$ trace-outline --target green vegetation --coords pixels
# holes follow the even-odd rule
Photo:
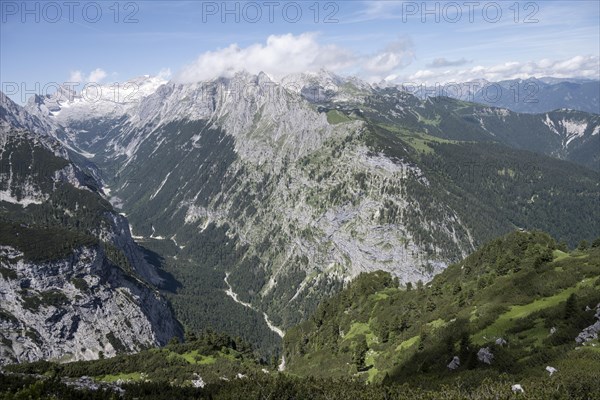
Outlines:
[[[221,381],[223,377],[232,381],[238,374],[263,373],[262,368],[273,373],[273,367],[260,362],[249,345],[241,340],[235,340],[225,335],[209,332],[199,335],[190,335],[186,343],[175,341],[163,348],[146,350],[136,354],[121,355],[108,359],[60,364],[43,361],[27,364],[10,365],[6,369],[11,372],[46,375],[50,374],[68,378],[88,376],[99,382],[132,381],[144,381],[185,386],[189,386],[191,380],[195,379],[197,373],[205,382],[214,383]],[[116,338],[107,335],[107,339],[115,346],[114,342]]]
[[[138,372],[133,372],[131,373],[121,373],[113,375],[106,375],[99,377],[98,378],[99,381],[111,383],[119,381],[140,381],[142,378],[142,374]]]
[[[218,228],[215,224],[209,224],[201,233],[193,232],[193,228],[189,227],[189,234],[197,239],[184,249],[176,249],[172,242],[153,240],[141,241],[146,250],[147,260],[166,272],[167,282],[163,287],[162,293],[170,302],[176,316],[188,331],[199,331],[210,329],[227,334],[233,337],[241,337],[254,345],[265,359],[278,354],[281,342],[280,338],[268,328],[262,315],[234,302],[225,292],[226,286],[224,281],[225,271],[234,269],[246,248],[236,248],[236,237],[232,240],[227,237],[229,227],[225,225]],[[240,264],[239,275],[242,279],[242,287],[254,283],[255,290],[261,280],[253,261],[249,260]],[[229,280],[232,285],[239,283],[236,277]],[[247,297],[243,296],[242,301],[249,301]],[[171,257],[178,252],[177,259]]]
[[[474,336],[474,342],[482,344],[490,337],[499,337],[510,329],[514,324],[514,320],[522,319],[531,315],[536,312],[551,308],[565,302],[570,296],[579,291],[585,286],[592,286],[593,282],[593,278],[588,278],[583,280],[575,286],[567,288],[552,296],[540,298],[528,304],[512,306],[508,311],[502,314],[490,325]]]
[[[26,207],[6,202],[0,202],[0,244],[11,246],[24,253],[24,260],[35,262],[42,262],[63,259],[72,254],[73,250],[82,246],[95,246],[99,244],[98,230],[109,226],[110,222],[109,214],[112,210],[111,205],[99,195],[92,177],[83,175],[81,179],[87,190],[77,188],[67,182],[55,181],[54,176],[58,171],[69,165],[69,161],[55,155],[38,143],[23,136],[9,136],[0,156],[0,171],[11,171],[10,191],[18,198],[23,197],[23,187],[32,186],[49,198],[40,204],[30,204]]]
[[[30,226],[20,223],[9,221],[0,213],[0,242],[1,244],[13,247],[22,252],[25,260],[36,262],[47,261],[65,258],[72,253],[73,249],[82,246],[91,246],[97,244],[98,240],[92,236],[76,232],[59,227],[48,227]]]
[[[320,305],[312,317],[287,332],[283,343],[289,373],[326,378],[339,378],[350,375],[367,382],[409,382],[424,389],[438,389],[459,379],[481,383],[485,376],[496,381],[502,373],[515,382],[543,375],[546,365],[553,365],[565,374],[577,374],[579,368],[600,367],[600,359],[595,351],[581,351],[574,339],[582,329],[594,323],[595,305],[600,302],[600,249],[577,250],[570,253],[561,252],[552,238],[544,233],[517,231],[489,243],[463,261],[451,266],[426,285],[403,290],[388,273],[378,272],[360,275],[347,289]],[[490,365],[478,361],[477,352],[487,346],[495,357]],[[460,357],[461,366],[451,372],[447,366],[455,355]],[[501,337],[507,344],[495,343]]]
[[[328,123],[333,125],[351,121],[352,119],[347,116],[343,113],[337,110],[331,110],[327,112],[327,119]]]
[[[380,399],[410,400],[415,399],[434,400],[438,399],[463,400],[468,398],[479,399],[511,399],[532,400],[536,399],[583,400],[594,398],[598,395],[597,384],[594,375],[583,373],[566,379],[562,377],[532,379],[520,382],[527,392],[518,395],[511,391],[512,381],[503,375],[494,381],[486,380],[477,386],[470,386],[460,382],[444,387],[437,391],[430,391],[399,384],[385,385],[366,385],[350,380],[304,379],[280,374],[273,376],[262,374],[228,382],[224,381],[208,385],[203,389],[167,385],[149,382],[139,383],[132,382],[121,385],[125,392],[122,396],[108,389],[94,391],[76,389],[52,379],[36,380],[34,378],[0,374],[0,398],[4,400],[23,399],[52,399],[71,400],[122,399],[126,400],[143,399],[161,400],[180,399],[203,399],[226,400],[253,399],[311,399],[315,400],[346,399],[367,400]]]

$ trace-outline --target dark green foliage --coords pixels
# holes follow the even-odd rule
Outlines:
[[[565,303],[564,319],[568,320],[569,319],[575,318],[579,313],[579,309],[577,297],[574,293],[570,295]]]
[[[113,332],[110,332],[106,334],[106,338],[108,341],[118,353],[126,353],[127,349],[123,344],[120,339],[119,339],[115,336]]]
[[[365,368],[365,357],[368,350],[368,346],[364,335],[360,335],[355,345],[353,356],[353,361],[356,367],[359,372]]]
[[[95,391],[75,389],[67,386],[56,379],[0,374],[0,399],[5,400],[38,399],[79,399],[83,400],[110,399],[136,400],[210,399],[214,400],[267,399],[288,400],[295,399],[328,400],[332,399],[379,400],[389,399],[400,400],[428,400],[445,399],[449,400],[480,399],[514,399],[531,400],[544,399],[567,400],[586,400],[598,398],[600,394],[600,387],[596,378],[595,364],[597,360],[586,355],[570,356],[559,375],[554,377],[538,376],[518,381],[525,389],[525,394],[512,394],[511,385],[515,383],[508,375],[485,376],[473,371],[459,381],[450,382],[436,390],[423,389],[407,384],[394,383],[365,385],[355,380],[347,379],[321,379],[296,377],[280,374],[270,375],[261,373],[251,374],[248,378],[211,383],[202,389],[166,384],[161,382],[129,383],[121,385],[125,392],[122,396],[108,389]]]
[[[84,278],[71,278],[71,282],[75,287],[75,288],[81,291],[86,291],[90,288]]]
[[[0,267],[0,274],[4,280],[16,280],[18,277],[17,272],[13,270],[8,268],[2,267]]]
[[[5,400],[24,400],[28,399],[45,400],[52,400],[56,399],[67,400],[115,400],[119,399],[119,394],[110,390],[83,390],[68,386],[56,379],[50,379],[46,378],[42,379],[34,377],[14,375],[7,375],[0,373],[0,399]]]
[[[82,246],[91,246],[97,244],[99,241],[92,236],[65,229],[60,227],[47,227],[30,226],[19,223],[7,221],[0,216],[0,243],[6,245],[13,247],[24,253],[24,258],[29,261],[39,262],[48,261],[65,258],[70,255],[75,248]]]
[[[102,243],[102,248],[103,248],[107,258],[112,264],[118,266],[122,269],[129,274],[133,274],[135,273],[134,269],[130,263],[128,259],[123,252],[123,251],[112,245],[107,243]]]
[[[450,193],[445,200],[460,213],[462,220],[475,230],[475,235],[481,243],[512,230],[516,226],[530,230],[539,229],[568,241],[571,246],[575,246],[581,237],[593,239],[600,229],[600,209],[596,206],[600,179],[597,173],[567,163],[531,153],[509,149],[498,145],[481,143],[457,144],[441,144],[432,144],[436,152],[422,158],[423,165],[428,168],[433,180]],[[588,210],[588,212],[579,212],[575,210]],[[510,170],[514,173],[501,173]]]
[[[63,364],[59,364],[43,361],[27,364],[17,364],[6,367],[8,371],[29,374],[47,374],[51,373],[64,377],[94,376],[99,378],[109,375],[114,375],[136,373],[144,373],[150,381],[164,383],[175,382],[181,385],[193,378],[194,373],[200,373],[206,381],[218,381],[222,375],[232,379],[239,373],[260,372],[264,368],[255,357],[252,347],[242,340],[236,340],[226,335],[216,333],[211,331],[196,335],[196,341],[181,343],[177,339],[172,341],[163,349],[154,349],[143,351],[137,354],[121,355],[108,359],[101,358],[95,361],[85,361]],[[114,335],[108,334],[106,339],[116,348],[123,346]],[[210,361],[203,364],[204,358]]]
[[[278,353],[280,338],[268,328],[262,315],[234,302],[225,292],[226,286],[224,281],[225,271],[231,271],[246,279],[240,284],[247,289],[243,291],[234,286],[237,294],[245,293],[241,300],[249,301],[248,289],[254,287],[250,279],[260,272],[244,269],[236,269],[236,264],[242,260],[245,250],[242,246],[236,248],[237,238],[227,238],[229,228],[226,224],[219,227],[210,223],[200,234],[191,226],[185,230],[186,234],[193,235],[196,239],[182,250],[176,248],[168,241],[143,241],[148,255],[148,260],[170,274],[168,287],[164,287],[163,293],[171,303],[176,316],[189,331],[195,332],[210,329],[228,334],[234,337],[241,337],[250,342],[266,357]],[[236,275],[231,275],[229,281],[233,287],[234,282],[239,284]],[[177,261],[168,256],[179,250]],[[165,254],[163,259],[158,253]],[[180,282],[187,283],[183,287]]]

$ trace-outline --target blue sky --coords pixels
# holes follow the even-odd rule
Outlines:
[[[0,38],[0,76],[2,83],[11,82],[23,83],[32,90],[36,83],[60,82],[74,79],[103,82],[122,81],[145,74],[155,75],[169,70],[172,78],[187,81],[209,78],[213,75],[226,74],[234,68],[244,68],[252,72],[259,69],[277,77],[289,72],[325,68],[341,74],[355,74],[371,81],[389,80],[399,82],[442,82],[484,78],[494,80],[532,75],[579,76],[598,78],[598,60],[600,45],[600,1],[502,1],[454,2],[366,1],[228,2],[225,7],[233,12],[226,14],[223,1],[142,1],[76,2],[73,7],[64,2],[27,2],[2,0]]]

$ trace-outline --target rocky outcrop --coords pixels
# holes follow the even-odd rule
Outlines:
[[[525,392],[522,386],[523,385],[518,384],[514,384],[511,387],[511,391],[512,389],[513,393],[523,393]]]
[[[450,363],[447,366],[448,369],[453,370],[454,370],[460,367],[460,359],[458,356],[454,356]]]
[[[157,292],[137,278],[109,261],[100,246],[79,248],[67,259],[41,263],[26,262],[23,258],[23,253],[3,245],[0,249],[0,266],[2,274],[0,278],[0,363],[33,361],[44,359],[64,361],[94,359],[104,356],[109,357],[121,352],[135,352],[151,346],[166,344],[169,339],[180,334],[179,327],[165,301]]]
[[[600,303],[596,307],[595,317],[597,320],[595,323],[587,327],[576,337],[575,341],[580,344],[582,344],[593,340],[598,339],[600,332]]]
[[[160,285],[162,281],[154,267],[146,261],[140,248],[132,239],[127,219],[115,212],[100,193],[101,184],[73,163],[65,146],[47,131],[53,129],[2,95],[0,105],[0,158],[2,165],[0,172],[0,226],[2,230],[0,241],[0,364],[48,359],[62,361],[93,359],[104,356],[109,357],[121,352],[134,352],[148,347],[166,344],[172,337],[181,335],[181,330],[168,305],[153,285]]]
[[[490,365],[492,362],[494,358],[494,356],[489,347],[484,347],[486,348],[480,348],[477,354],[478,360],[483,363]]]

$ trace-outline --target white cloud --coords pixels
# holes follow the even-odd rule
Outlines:
[[[172,75],[171,70],[170,68],[162,68],[157,75],[157,77],[163,80],[167,80],[171,78]]]
[[[598,56],[583,56],[579,55],[565,60],[555,60],[543,59],[538,61],[518,62],[514,61],[488,66],[479,65],[468,69],[449,69],[442,71],[420,70],[405,78],[404,82],[425,83],[431,85],[438,83],[442,84],[450,82],[464,82],[476,79],[485,79],[489,81],[498,81],[512,79],[523,79],[531,77],[541,78],[547,76],[559,78],[592,78],[597,79],[600,74],[600,62]]]
[[[96,68],[96,69],[92,71],[86,76],[82,71],[78,70],[70,71],[69,82],[76,82],[81,83],[92,82],[97,83],[101,82],[105,77],[106,79],[107,74],[104,70],[100,68]]]
[[[409,64],[413,60],[412,45],[408,39],[399,39],[391,43],[380,52],[369,55],[361,55],[342,47],[336,45],[318,43],[316,33],[304,33],[299,35],[287,34],[269,36],[265,44],[255,44],[242,48],[236,44],[217,50],[203,53],[192,63],[186,66],[175,76],[175,80],[182,82],[192,82],[206,80],[221,76],[229,77],[239,70],[245,70],[253,74],[263,71],[275,79],[280,79],[285,76],[294,73],[316,71],[323,69],[339,73],[360,71],[362,75],[375,74],[374,79],[382,79],[381,74],[386,75]]]
[[[244,69],[251,73],[256,74],[262,71],[277,79],[291,73],[317,70],[322,67],[335,71],[348,66],[351,62],[353,56],[349,52],[334,45],[321,45],[316,40],[316,35],[311,33],[306,33],[296,36],[290,34],[269,36],[265,44],[254,44],[245,48],[241,48],[235,43],[225,48],[201,54],[196,61],[182,69],[176,76],[176,80],[187,82],[205,80],[221,76],[231,76],[234,72]]]
[[[69,82],[79,82],[83,81],[83,75],[81,71],[77,70],[75,71],[71,71],[69,79]]]
[[[99,68],[97,68],[90,73],[87,79],[88,82],[94,82],[98,83],[102,81],[107,75],[105,71]]]
[[[407,38],[400,38],[395,41],[387,45],[384,50],[371,56],[364,64],[364,69],[370,72],[386,74],[410,64],[414,57],[411,41]]]

